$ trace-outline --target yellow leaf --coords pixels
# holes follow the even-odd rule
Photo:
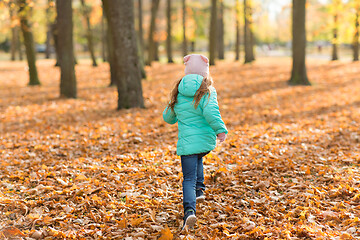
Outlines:
[[[228,171],[225,167],[221,167],[220,170],[219,168],[217,172],[222,172],[226,173]]]
[[[40,217],[40,215],[36,213],[32,214],[29,214],[28,217],[29,218],[33,220],[35,219],[39,219]]]
[[[352,199],[354,201],[360,201],[360,194],[356,194]]]
[[[92,198],[92,200],[97,201],[101,201],[101,198],[96,195],[95,194]]]
[[[173,239],[173,235],[168,227],[167,227],[161,231],[161,237],[157,240],[171,240]]]
[[[308,211],[305,210],[301,212],[300,215],[300,219],[305,220],[306,218],[306,212]]]

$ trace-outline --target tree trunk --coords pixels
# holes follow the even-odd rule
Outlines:
[[[120,0],[116,1],[109,0],[107,3],[109,7],[110,28],[112,33],[118,78],[117,80],[118,98],[118,109],[137,107],[144,107],[141,82],[141,76],[139,71],[140,67],[139,59],[137,51],[136,36],[134,25],[134,9],[133,0]]]
[[[188,53],[187,41],[186,34],[186,0],[182,0],[182,15],[183,31],[183,41],[182,46],[183,56],[186,56]]]
[[[224,59],[224,21],[223,17],[224,9],[224,5],[223,1],[225,0],[220,0],[219,10],[218,19],[218,34],[217,32],[218,40],[218,58],[220,59]]]
[[[334,18],[334,24],[333,33],[332,50],[332,61],[338,60],[338,42],[338,15],[339,14],[335,13]]]
[[[18,38],[17,36],[18,32],[16,27],[12,27],[11,30],[11,46],[10,50],[11,54],[11,61],[15,61],[16,60],[16,56],[17,44]]]
[[[47,59],[49,59],[51,55],[51,28],[50,30],[51,26],[49,25],[47,25],[47,29],[48,27],[46,34],[46,42],[45,57]]]
[[[107,43],[106,36],[106,28],[107,28],[105,23],[104,8],[102,12],[103,12],[101,22],[101,42],[102,56],[103,62],[107,62],[108,61],[107,54],[107,46],[106,41]]]
[[[215,65],[215,61],[216,45],[217,26],[217,0],[211,0],[211,14],[210,25],[209,44],[209,64],[211,65]]]
[[[11,24],[11,44],[10,49],[11,57],[11,61],[15,61],[16,59],[17,39],[18,41],[17,33],[18,35],[17,27],[14,23],[14,10],[12,6],[12,2],[10,0],[9,5],[9,12]]]
[[[61,73],[60,90],[60,96],[68,98],[77,98],[77,90],[75,72],[74,66],[75,64],[74,56],[73,39],[72,2],[72,0],[56,0],[57,18],[57,29],[58,33],[61,33],[61,37],[58,37],[59,56]]]
[[[167,8],[166,12],[167,18],[167,32],[166,47],[168,62],[169,63],[173,63],[172,54],[172,42],[171,25],[171,0],[167,0]]]
[[[195,41],[194,40],[190,42],[190,50],[191,52],[195,52]]]
[[[48,5],[46,9],[46,24],[47,28],[46,37],[46,43],[45,58],[48,59],[50,58],[51,52],[51,25],[50,18],[51,4],[52,0],[48,0]]]
[[[305,8],[306,0],[293,0],[292,19],[292,57],[293,61],[292,68],[291,78],[289,81],[289,85],[311,85],[309,81],[307,76],[305,59],[306,53],[306,35],[305,18],[306,12]]]
[[[81,0],[81,2],[86,23],[86,30],[87,28],[86,36],[88,44],[88,48],[91,56],[92,62],[92,66],[97,66],[96,59],[94,51],[93,37],[90,23],[90,19],[89,15],[91,12],[91,8],[87,6],[86,7],[85,0]]]
[[[357,13],[356,11],[355,24],[355,33],[354,37],[353,52],[353,61],[359,61],[359,32],[360,34],[359,20],[360,10],[358,9],[356,9]]]
[[[36,66],[36,59],[35,46],[30,26],[27,19],[28,17],[28,7],[26,4],[26,0],[19,0],[19,6],[20,4],[19,12],[21,28],[23,34],[25,49],[26,47],[26,53],[29,70],[29,85],[40,85],[40,83]]]
[[[143,52],[141,52],[141,48],[139,39],[137,35],[136,35],[137,51],[138,51],[139,63],[141,75],[142,79],[146,79],[147,77],[145,69],[145,65],[143,59]]]
[[[145,60],[145,54],[144,49],[145,51],[144,42],[143,25],[143,19],[142,0],[138,0],[138,26],[139,44],[140,48],[139,51],[141,54],[141,61],[144,62]]]
[[[252,20],[250,23],[250,45],[251,43],[250,53],[251,61],[255,61],[254,46],[255,48],[255,36],[254,34]],[[251,10],[252,12],[252,9]]]
[[[136,41],[137,45],[138,53],[139,58],[141,75],[142,79],[146,79],[145,63],[144,52],[143,32],[143,23],[142,4],[142,0],[138,0],[138,31],[136,37]]]
[[[17,45],[17,49],[19,56],[19,60],[22,61],[23,59],[22,43],[22,41],[20,31],[20,27],[17,26],[16,29]]]
[[[152,62],[155,58],[156,44],[154,38],[155,29],[156,27],[155,22],[158,9],[160,0],[152,0],[151,5],[151,19],[150,23],[149,36],[148,41],[149,39],[148,48],[148,59],[146,64],[150,66]]]
[[[252,18],[250,2],[249,1],[251,0],[244,0],[244,42],[245,58],[244,63],[249,63],[253,61],[254,60],[253,43],[253,39],[251,27],[252,22]]]
[[[240,59],[240,5],[239,0],[236,0],[236,35],[235,52],[235,59],[236,61]]]
[[[109,19],[108,21],[107,40],[109,61],[110,71],[110,86],[116,86],[117,76],[117,72],[115,60],[114,48],[113,39],[109,23]]]
[[[157,39],[155,42],[154,60],[155,61],[159,61],[159,42]]]
[[[60,59],[59,61],[60,53],[60,47],[58,41],[58,31],[57,20],[55,20],[55,24],[54,22],[51,26],[51,31],[54,42],[55,51],[56,57],[56,61],[55,66],[60,66]]]
[[[107,26],[107,48],[109,61],[110,71],[110,85],[108,86],[115,86],[117,85],[116,80],[117,82],[117,72],[115,60],[114,47],[112,34],[110,22],[110,13],[109,6],[108,2],[111,0],[102,0],[103,6],[103,12],[106,18]]]

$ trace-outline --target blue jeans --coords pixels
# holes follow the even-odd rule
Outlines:
[[[202,157],[206,155],[209,152],[204,153],[189,155],[185,155],[181,156],[181,163],[183,175],[183,202],[184,212],[189,211],[187,210],[192,210],[196,213],[196,190],[199,189],[205,190],[204,179],[203,161]]]

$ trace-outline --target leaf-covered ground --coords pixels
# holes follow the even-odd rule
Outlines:
[[[143,84],[146,108],[116,111],[117,89],[107,87],[109,80],[108,66],[104,64],[93,69],[88,62],[82,62],[76,67],[78,83],[78,100],[59,99],[59,70],[53,67],[54,62],[43,60],[38,62],[42,87],[27,87],[26,63],[0,62],[0,238],[71,239],[318,239],[360,239],[360,233],[360,76],[360,63],[308,61],[308,75],[314,86],[289,87],[286,82],[289,77],[291,60],[279,59],[261,59],[252,65],[230,62],[219,62],[211,70],[218,93],[221,112],[229,130],[227,141],[219,146],[205,158],[206,202],[198,205],[198,221],[194,231],[184,232],[180,230],[182,223],[182,178],[179,158],[175,154],[178,129],[163,122],[162,111],[168,100],[168,94],[175,80],[182,76],[183,68],[181,64],[165,65],[155,64],[147,69],[148,79]]]

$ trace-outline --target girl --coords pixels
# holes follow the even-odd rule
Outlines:
[[[224,141],[228,132],[219,112],[216,90],[212,85],[212,80],[209,74],[209,61],[205,56],[197,54],[192,54],[184,57],[185,71],[185,76],[179,80],[171,93],[171,98],[170,102],[163,113],[163,118],[167,123],[172,124],[178,123],[178,132],[177,155],[181,156],[181,163],[183,175],[183,187],[184,227],[193,228],[196,222],[196,201],[201,201],[205,199],[204,193],[205,187],[204,183],[203,162],[202,158],[208,153],[216,147],[216,136],[222,142]]]

